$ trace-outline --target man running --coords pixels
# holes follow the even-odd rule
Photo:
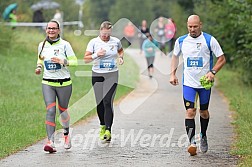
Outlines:
[[[171,71],[170,82],[173,86],[178,85],[178,80],[176,76],[176,71],[178,66],[180,53],[182,53],[184,62],[183,79],[183,94],[185,109],[186,107],[185,125],[190,144],[188,148],[188,151],[192,157],[197,154],[197,150],[195,138],[195,123],[196,109],[197,99],[199,96],[200,106],[200,121],[201,131],[200,148],[203,153],[207,152],[208,148],[207,138],[206,133],[208,125],[209,119],[209,113],[208,109],[211,91],[211,89],[207,90],[200,84],[200,78],[204,76],[210,81],[214,81],[214,78],[217,72],[222,68],[226,61],[224,54],[217,40],[212,36],[206,33],[202,32],[202,23],[198,15],[192,15],[188,17],[187,26],[189,34],[180,37],[176,40],[171,64]],[[213,63],[213,53],[217,58],[215,65]]]

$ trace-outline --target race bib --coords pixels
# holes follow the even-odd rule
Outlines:
[[[100,68],[106,68],[113,69],[115,67],[115,63],[114,60],[100,60]]]
[[[187,67],[203,67],[203,58],[201,57],[188,57],[187,60]]]
[[[61,65],[57,63],[54,63],[50,61],[45,61],[45,64],[46,70],[53,71],[61,69]]]

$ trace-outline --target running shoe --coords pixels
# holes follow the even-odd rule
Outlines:
[[[64,148],[66,149],[70,149],[72,145],[71,144],[71,139],[69,135],[64,135]]]
[[[54,143],[52,141],[48,140],[47,144],[44,146],[44,151],[51,153],[56,152],[56,149]]]
[[[200,149],[202,153],[206,153],[208,151],[208,147],[207,136],[203,136],[205,137],[201,137],[200,142]]]
[[[197,155],[197,148],[196,144],[192,144],[194,143],[190,144],[190,146],[188,148],[188,152],[189,152],[191,156]]]
[[[106,130],[104,136],[104,140],[108,142],[112,141],[111,140],[111,132],[108,130]]]
[[[104,140],[105,128],[107,127],[105,125],[101,125],[100,127],[100,131],[99,138],[102,140]]]

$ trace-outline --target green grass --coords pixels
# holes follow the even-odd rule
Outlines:
[[[223,91],[226,97],[228,97],[230,106],[230,110],[235,111],[233,125],[234,123],[237,134],[237,137],[233,148],[231,152],[233,154],[243,157],[239,165],[242,166],[252,166],[252,120],[252,114],[251,110],[252,106],[252,86],[244,85],[241,80],[241,75],[233,71],[228,68],[224,68],[218,75],[219,85],[218,84],[219,89]]]
[[[11,44],[4,52],[0,52],[0,69],[1,73],[0,92],[0,104],[1,108],[0,125],[1,136],[0,141],[0,158],[5,157],[32,144],[46,136],[45,125],[45,113],[46,115],[45,105],[43,100],[41,84],[42,75],[39,76],[35,75],[34,71],[36,66],[37,56],[37,49],[38,43],[44,39],[45,35],[38,30],[31,28],[27,29],[18,28],[14,31],[9,31],[14,37],[11,42]],[[75,75],[75,71],[91,71],[91,66],[83,65],[85,66],[71,67],[70,69],[73,82],[73,91],[69,106],[73,105],[91,89],[91,77],[79,77]],[[70,32],[65,32],[64,36],[71,44],[78,59],[82,61],[88,40],[91,39],[84,36],[75,36]],[[126,58],[127,63],[121,68],[120,77],[128,80],[132,86],[136,84],[138,77],[138,70],[132,59]],[[133,89],[134,88],[122,85],[118,87],[116,98],[117,100]],[[84,115],[85,118],[96,113],[94,108]],[[132,74],[131,76],[127,75],[129,73],[125,70],[128,69]],[[57,128],[61,127],[59,123],[57,123]],[[0,48],[2,46],[0,42]]]

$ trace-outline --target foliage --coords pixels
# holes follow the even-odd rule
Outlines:
[[[18,19],[19,22],[31,22],[32,20],[33,12],[34,12],[30,7],[34,4],[42,0],[9,0],[3,1],[4,0],[1,1],[0,10],[0,16],[6,7],[10,4],[13,3],[17,3],[18,5],[17,11]],[[60,8],[59,9],[64,12],[64,19],[65,21],[69,21],[78,20],[79,7],[75,2],[75,0],[52,0],[60,4]],[[55,12],[55,9],[49,9],[47,10],[42,10],[45,20],[48,21],[52,19]]]
[[[189,14],[193,14],[194,5],[193,0],[177,0],[178,4],[185,10],[183,11]]]
[[[252,24],[252,10],[251,12],[252,5],[252,1],[250,0],[235,1],[231,0],[223,0],[201,1],[195,0],[195,4],[197,2],[198,6],[195,6],[195,12],[200,14],[201,18],[204,22],[204,30],[208,31],[214,35],[219,41],[223,48],[228,64],[232,65],[235,69],[241,73],[243,82],[248,84],[252,84],[252,65],[251,67],[252,59],[251,55],[252,45],[252,32],[251,28]]]
[[[154,17],[157,18],[161,16],[168,18],[171,17],[171,12],[169,11],[171,11],[173,7],[173,3],[170,1],[156,0],[155,3],[151,4],[153,5],[152,10],[154,14]]]
[[[93,20],[93,21],[96,26],[97,24],[100,25],[102,21],[109,20],[109,12],[111,8],[112,5],[110,4],[115,4],[115,0],[108,0],[104,1],[96,0],[90,0],[90,3],[89,3],[91,10],[92,8],[90,15]]]
[[[181,34],[186,32],[185,21],[188,14],[189,9],[184,9],[188,7],[192,9],[192,5],[188,5],[188,2],[184,2],[180,0],[174,0],[170,1],[162,0],[137,0],[133,1],[115,0],[85,0],[82,11],[83,13],[82,21],[84,24],[84,29],[98,29],[101,22],[105,20],[109,20],[113,23],[117,22],[120,18],[127,18],[133,22],[136,26],[140,25],[143,19],[147,20],[150,26],[153,21],[160,16],[163,16],[167,18],[172,17],[175,21],[178,26],[178,29]],[[19,22],[31,22],[32,20],[33,12],[30,7],[37,2],[42,0],[7,0],[2,2],[1,0],[0,11],[3,11],[6,6],[12,3],[18,3],[18,8],[17,13]],[[64,21],[75,21],[79,20],[79,10],[81,9],[79,5],[75,3],[75,0],[52,0],[61,4],[60,9],[64,14]],[[56,10],[52,9],[47,10],[43,10],[43,14],[46,21],[49,21],[53,16]],[[181,8],[180,3],[182,6]]]
[[[173,3],[171,3],[170,6],[173,6],[169,8],[170,17],[174,19],[176,25],[177,31],[176,33],[176,37],[178,37],[187,33],[188,32],[187,30],[186,19],[187,21],[188,14],[184,12],[183,8],[177,3],[175,2]]]
[[[239,65],[242,69],[243,80],[245,83],[252,84],[252,58],[251,54],[252,50],[252,28],[251,30],[252,24],[252,10],[251,12],[252,5],[252,1],[246,0],[248,1],[246,1],[242,3],[237,1],[232,4],[236,10],[237,12],[233,14],[236,20],[237,20],[236,27],[239,28],[239,33],[241,34],[238,34],[239,38],[237,42],[238,47],[237,48],[238,61]]]
[[[115,2],[114,6],[112,6],[110,12],[109,11],[109,16],[112,22],[116,22],[118,20],[122,18],[126,18],[132,21],[135,25],[139,25],[143,19],[146,19],[149,24],[153,19],[152,7],[151,3],[147,3],[151,0],[145,1],[147,0],[137,0],[133,1],[130,3],[127,1],[123,0],[119,0]],[[141,8],[138,7],[141,6]]]

